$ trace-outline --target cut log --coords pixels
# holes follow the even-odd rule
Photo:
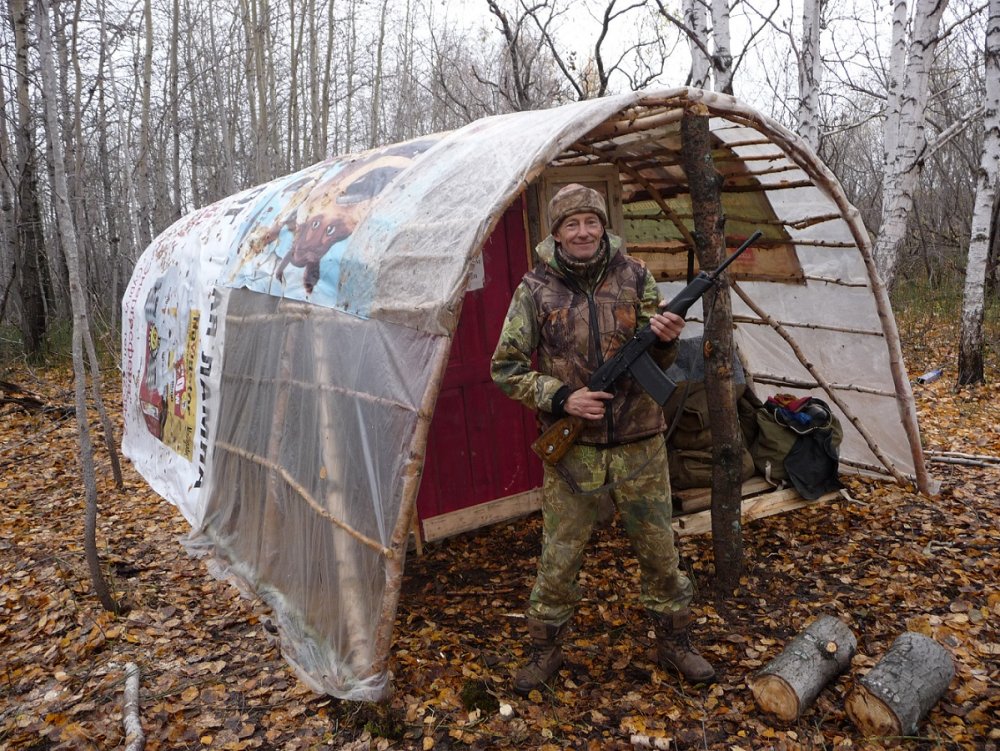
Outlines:
[[[791,641],[781,653],[751,679],[750,687],[756,702],[761,709],[786,721],[795,721],[810,706],[824,686],[848,668],[858,643],[849,627],[835,617],[823,616],[812,623]]]
[[[897,638],[883,658],[857,683],[846,701],[846,710],[853,723],[868,736],[895,737],[914,735],[922,719],[944,693],[955,673],[954,662],[949,652],[933,640],[918,633],[906,632]]]

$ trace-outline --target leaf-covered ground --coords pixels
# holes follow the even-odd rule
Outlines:
[[[585,598],[566,644],[567,663],[550,690],[522,700],[509,691],[509,677],[522,653],[522,612],[540,547],[537,515],[428,546],[423,557],[410,559],[397,625],[393,660],[395,695],[385,706],[362,705],[314,695],[302,685],[281,658],[262,606],[215,579],[177,543],[188,529],[177,511],[154,495],[127,465],[125,492],[114,491],[102,454],[99,537],[104,565],[131,609],[119,618],[101,610],[92,592],[82,550],[83,506],[73,420],[56,413],[33,413],[8,403],[0,409],[0,749],[113,749],[124,744],[121,715],[124,664],[134,660],[142,669],[141,711],[148,749],[452,749],[539,748],[630,749],[632,734],[670,738],[679,749],[877,748],[897,742],[905,748],[998,749],[1000,736],[1000,468],[932,463],[932,473],[944,482],[940,496],[931,500],[886,484],[850,482],[850,498],[749,523],[745,529],[747,573],[740,590],[716,603],[711,594],[711,542],[706,536],[681,538],[682,558],[698,585],[696,640],[720,671],[720,681],[709,688],[687,686],[654,665],[650,633],[637,605],[637,566],[621,530],[611,525],[596,534],[581,577]],[[945,695],[912,739],[865,739],[844,713],[844,699],[852,686],[906,629],[930,635],[951,652],[958,672]],[[832,614],[847,622],[858,638],[858,653],[848,674],[838,679],[796,723],[779,723],[758,712],[745,682],[795,634],[820,614]],[[990,362],[991,385],[955,391],[949,377],[915,389],[927,449],[1000,457],[1000,369]],[[954,360],[955,332],[947,326],[910,331],[906,342],[912,376]],[[53,406],[72,404],[71,375],[65,367],[38,371],[12,366],[0,378],[20,384]],[[108,402],[114,407],[117,383],[108,383]],[[511,704],[513,717],[502,718],[498,705]]]

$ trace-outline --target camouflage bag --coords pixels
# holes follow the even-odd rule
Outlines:
[[[711,483],[713,463],[712,450],[713,442],[708,413],[708,404],[701,353],[701,336],[682,341],[677,358],[680,363],[668,370],[668,375],[690,379],[680,382],[670,399],[663,406],[665,420],[673,429],[669,436],[668,457],[671,485],[677,489],[709,487]],[[734,371],[736,375],[734,386],[741,429],[744,433],[744,445],[748,446],[744,421],[745,385],[739,361],[734,359]],[[754,462],[745,447],[741,457],[741,478],[744,482],[754,474]]]
[[[671,486],[676,489],[701,488],[710,487],[712,482],[713,460],[711,449],[706,450],[686,449],[678,450],[669,451],[668,458]],[[741,480],[745,481],[754,475],[755,467],[751,454],[745,448],[741,457]]]

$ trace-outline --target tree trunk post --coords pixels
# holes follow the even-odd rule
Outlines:
[[[896,737],[913,735],[922,719],[944,693],[955,673],[954,662],[949,652],[932,639],[914,632],[906,632],[898,637],[883,658],[863,677],[858,681],[846,701],[847,714],[857,727],[868,736]]]
[[[717,592],[730,592],[737,587],[743,570],[743,549],[741,519],[742,493],[741,462],[743,439],[737,422],[735,393],[733,386],[733,326],[728,274],[724,272],[719,278],[715,287],[707,292],[703,299],[705,325],[704,330],[705,383],[709,407],[709,423],[713,438],[712,511],[712,528]],[[711,153],[710,114],[706,105],[696,103],[686,107],[681,122],[682,146],[682,165],[688,180],[692,206],[696,251],[701,269],[712,270],[720,265],[725,256],[724,216],[722,212],[720,191],[722,177],[713,164]]]
[[[785,721],[795,721],[811,705],[823,687],[848,668],[857,646],[856,637],[843,622],[832,616],[822,616],[813,622],[787,645],[784,650],[750,680],[748,684],[759,707],[765,712],[775,715]]]

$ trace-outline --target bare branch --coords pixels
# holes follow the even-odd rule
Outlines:
[[[962,26],[966,22],[972,18],[980,14],[988,8],[987,3],[983,3],[973,8],[966,14],[958,18],[951,24],[943,29],[939,35],[935,38],[934,42],[940,42],[946,39],[958,28]]]
[[[709,59],[711,59],[711,54],[705,41],[686,24],[668,11],[664,6],[662,0],[656,0],[657,7],[661,15],[687,36],[690,41]]]

